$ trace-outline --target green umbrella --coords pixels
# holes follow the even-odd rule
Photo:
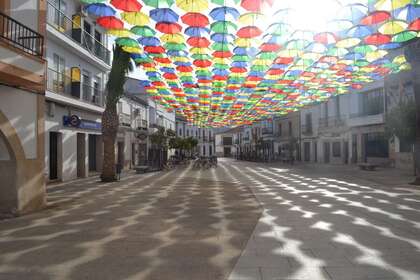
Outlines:
[[[401,32],[397,34],[392,37],[392,42],[399,43],[401,43],[409,41],[413,39],[417,38],[417,32],[415,31],[410,31],[406,30],[406,31]]]
[[[164,44],[164,46],[167,50],[178,51],[184,50],[188,47],[183,43],[180,44],[176,43],[168,43]]]
[[[235,61],[239,61],[246,62],[250,60],[248,56],[244,55],[234,55],[233,57],[232,55],[232,60]]]
[[[155,35],[157,33],[153,29],[148,26],[133,26],[130,31],[135,34],[139,36],[147,37],[151,37]]]
[[[227,0],[211,0],[212,3],[219,5],[226,6],[228,2],[234,2],[232,3],[237,4],[242,0],[229,0],[231,1]]]
[[[356,60],[355,62],[355,66],[357,66],[361,67],[369,65],[369,62],[367,60],[361,59],[360,60]]]
[[[268,66],[258,65],[253,65],[250,70],[253,71],[257,71],[262,72],[266,71],[269,67]]]
[[[199,76],[211,76],[212,74],[210,71],[206,70],[199,70],[195,71],[196,75]]]
[[[214,68],[221,69],[228,69],[231,67],[227,64],[225,64],[217,63],[213,65]]]
[[[227,34],[229,33],[233,33],[236,31],[237,27],[234,23],[227,21],[216,21],[211,24],[211,30],[215,33],[223,33]]]
[[[218,51],[230,51],[229,46],[228,44],[224,43],[213,43],[211,47],[213,50]]]
[[[143,0],[143,3],[146,5],[156,8],[161,8],[165,6],[169,7],[173,5],[174,3],[174,1],[172,0]]]
[[[376,51],[377,49],[377,47],[373,45],[361,45],[354,47],[353,51],[357,53],[365,54],[371,52]]]
[[[277,56],[278,55],[274,52],[262,52],[258,57],[258,58],[263,59],[267,59],[274,60]]]
[[[211,56],[207,54],[194,54],[191,56],[193,59],[200,60],[208,60],[212,59],[212,56]]]
[[[129,37],[119,37],[121,38],[117,38],[115,42],[120,46],[132,47],[137,48],[139,47],[139,43],[136,40]]]
[[[133,60],[137,63],[151,63],[153,60],[151,58],[147,57],[144,57],[140,58],[136,58]]]

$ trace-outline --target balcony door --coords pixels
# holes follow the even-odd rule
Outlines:
[[[92,102],[98,105],[101,105],[101,79],[98,77],[94,77],[93,84],[93,91]]]
[[[54,92],[59,93],[65,93],[65,59],[54,53],[53,58],[53,70],[51,74],[53,75],[52,83],[52,88]]]
[[[62,32],[64,32],[66,29],[66,17],[65,19],[67,9],[67,5],[65,1],[61,0],[53,0],[53,2],[52,2],[55,9],[53,13],[53,22],[56,27],[57,28]]]
[[[91,86],[92,82],[90,73],[87,71],[83,70],[82,75],[82,84],[83,84],[82,88],[83,92],[82,93],[83,99],[90,102],[92,99],[92,88]]]

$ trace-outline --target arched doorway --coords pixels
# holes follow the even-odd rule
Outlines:
[[[17,211],[18,207],[17,188],[16,182],[17,168],[17,163],[15,155],[11,146],[9,142],[1,130],[0,133],[0,194],[0,213],[8,213]]]

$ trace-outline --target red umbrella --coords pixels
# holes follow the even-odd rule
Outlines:
[[[278,51],[281,47],[280,45],[276,44],[265,43],[260,46],[260,50],[264,52],[274,52]]]
[[[254,26],[247,26],[242,28],[237,32],[237,36],[241,38],[251,38],[259,36],[263,33],[262,32],[258,27]]]
[[[245,9],[252,12],[258,12],[262,10],[262,6],[265,4],[272,6],[274,2],[274,0],[242,0],[241,2],[241,6]]]
[[[231,72],[236,73],[243,73],[247,72],[247,69],[246,68],[238,67],[231,67],[230,70]]]
[[[233,54],[229,51],[215,51],[214,53],[213,51],[213,55],[214,57],[223,58],[227,58],[232,57]]]
[[[142,6],[140,3],[135,0],[111,0],[111,2],[110,2],[115,8],[128,12],[137,12],[141,10]]]
[[[147,46],[145,48],[144,46],[144,50],[147,52],[152,53],[164,53],[165,51],[165,49],[161,46]]]
[[[314,36],[314,41],[315,41],[322,44],[327,45],[335,43],[339,40],[338,39],[333,33],[329,32],[321,32],[323,33],[319,33]]]
[[[209,40],[207,38],[203,37],[190,37],[187,41],[187,42],[190,46],[202,48],[207,47],[211,44]]]
[[[191,13],[187,13],[181,17],[182,22],[187,25],[194,27],[204,27],[208,25],[209,23],[209,22],[208,18],[204,15],[203,14],[190,12]]]
[[[294,58],[290,57],[279,57],[275,59],[274,63],[277,64],[289,64],[293,62],[294,60]]]
[[[154,81],[151,83],[155,86],[165,86],[164,82],[160,81]]]
[[[364,38],[364,42],[367,44],[374,45],[380,45],[388,43],[391,41],[391,36],[380,34],[382,33],[374,33]]]
[[[97,19],[97,23],[101,26],[106,29],[123,29],[124,25],[123,21],[113,16],[103,16],[105,17],[100,17]]]
[[[182,27],[179,24],[175,23],[164,22],[160,22],[156,24],[155,28],[161,32],[167,34],[174,34],[179,33],[182,31]]]
[[[410,30],[416,31],[420,31],[420,19],[417,19],[415,20],[411,23],[410,24],[408,28]]]
[[[375,11],[370,14],[362,19],[360,23],[364,25],[372,25],[377,24],[383,22],[387,20],[391,17],[391,14],[389,12],[385,11]]]
[[[211,66],[212,62],[209,60],[194,60],[193,64],[198,67],[207,67]]]
[[[166,73],[162,75],[164,76],[163,77],[166,79],[171,80],[175,80],[177,79],[177,75],[172,73]]]
[[[213,80],[223,81],[228,79],[228,76],[215,75],[211,78],[213,78]]]
[[[270,75],[279,75],[284,73],[284,70],[280,69],[271,69],[267,71],[267,74]]]
[[[172,61],[168,58],[162,58],[156,57],[153,59],[157,62],[164,64],[170,64],[171,62]]]
[[[194,69],[190,66],[177,66],[176,69],[177,71],[182,72],[192,72],[193,70]]]

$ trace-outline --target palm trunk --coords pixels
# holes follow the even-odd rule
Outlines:
[[[101,176],[101,180],[105,182],[109,182],[114,181],[118,178],[116,176],[115,147],[116,137],[118,129],[119,122],[116,108],[116,104],[112,104],[108,103],[104,112],[102,116],[102,129],[104,149],[104,154],[103,167]]]

